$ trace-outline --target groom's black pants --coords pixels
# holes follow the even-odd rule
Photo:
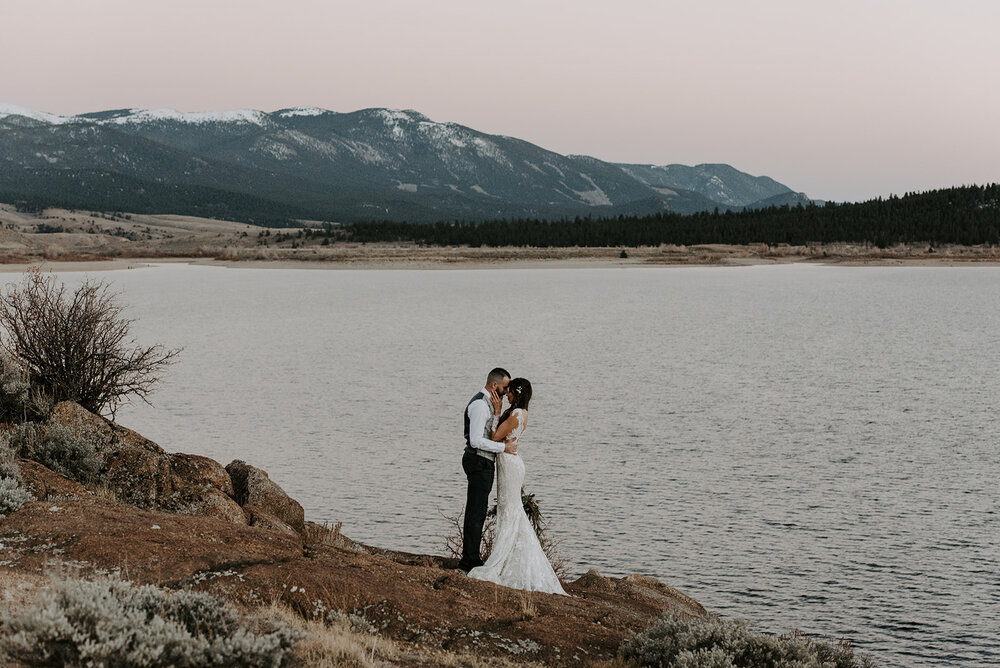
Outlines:
[[[463,551],[461,564],[470,568],[482,564],[480,550],[483,528],[487,513],[488,498],[493,485],[495,468],[494,462],[475,453],[467,452],[463,455],[463,467],[468,479],[467,501],[465,511],[463,531]]]

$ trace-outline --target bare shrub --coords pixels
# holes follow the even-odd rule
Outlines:
[[[543,519],[540,508],[540,504],[534,493],[528,494],[522,487],[521,496],[523,508],[539,540],[542,549],[560,580],[565,580],[568,574],[567,564],[558,551],[560,541],[550,538],[548,534],[548,523]],[[462,515],[452,516],[442,514],[450,526],[450,532],[444,537],[447,556],[461,559],[464,539],[464,524]],[[496,520],[497,510],[495,505],[489,508],[483,529],[480,553],[484,561],[489,558],[496,538],[497,528]]]
[[[812,640],[799,635],[777,636],[752,632],[744,620],[694,619],[680,619],[667,615],[655,625],[625,642],[619,649],[619,657],[631,666],[675,666],[679,668],[766,668],[784,666],[796,666],[802,668],[874,668],[877,664],[868,656],[855,656],[851,646],[844,642],[833,644]]]
[[[111,580],[102,582],[71,581],[60,583],[40,595],[35,606],[4,617],[0,626],[0,647],[11,658],[26,666],[79,665],[100,665],[126,667],[155,666],[284,666],[291,660],[291,649],[302,634],[279,622],[253,624],[223,602],[207,594],[186,592],[167,593],[150,585],[135,587],[126,582]]]
[[[464,514],[454,516],[441,514],[447,520],[450,526],[450,531],[445,537],[445,548],[447,555],[457,559],[461,559],[464,540]],[[480,550],[481,559],[485,560],[489,559],[496,536],[496,507],[494,506],[489,509],[483,526],[482,539]]]
[[[0,293],[0,325],[3,329],[0,345],[10,354],[24,361],[31,378],[51,394],[54,401],[73,400],[94,414],[108,410],[112,416],[119,403],[134,395],[145,401],[159,380],[159,375],[180,351],[164,349],[161,345],[138,347],[130,335],[132,321],[123,315],[124,309],[108,283],[88,279],[72,293],[54,276],[33,268],[26,272],[21,283],[9,286]]]

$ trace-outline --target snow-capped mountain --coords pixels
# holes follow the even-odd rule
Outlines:
[[[463,219],[470,220],[519,216],[543,218],[666,211],[685,213],[716,208],[741,208],[782,194],[807,201],[773,179],[748,175],[726,165],[670,166],[617,165],[586,156],[564,156],[515,138],[486,134],[458,124],[434,122],[416,111],[375,108],[342,114],[307,106],[268,112],[252,110],[186,113],[168,109],[122,109],[66,117],[0,104],[0,201],[13,199],[94,209],[89,200],[120,210],[162,206],[176,212],[190,212],[193,200],[222,199],[237,217],[250,200],[267,215],[349,221],[371,219],[426,221]]]

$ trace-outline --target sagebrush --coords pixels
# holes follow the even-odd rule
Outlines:
[[[26,489],[21,481],[13,477],[0,476],[0,519],[1,519],[21,508],[24,504],[34,499],[30,491]]]
[[[101,482],[104,461],[97,453],[93,438],[89,435],[54,422],[43,425],[34,423],[25,423],[14,427],[9,434],[10,444],[18,456],[38,462],[50,469],[84,484]]]
[[[626,641],[619,649],[619,656],[629,666],[684,668],[873,668],[877,665],[868,656],[856,656],[849,644],[843,642],[835,644],[813,640],[800,635],[776,636],[753,632],[744,620],[684,619],[666,616],[654,626]]]
[[[287,665],[294,645],[301,635],[281,622],[266,623],[244,619],[225,603],[207,594],[186,592],[165,592],[153,586],[132,586],[126,582],[110,580],[101,582],[71,581],[60,583],[41,595],[33,607],[5,617],[0,622],[0,648],[8,657],[28,666],[112,666],[120,668],[174,666],[269,666],[275,668]]]

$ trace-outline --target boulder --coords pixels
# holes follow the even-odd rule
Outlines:
[[[160,446],[137,433],[90,412],[74,402],[64,401],[54,406],[49,422],[60,424],[93,443],[98,455],[104,459],[103,482],[118,499],[141,508],[155,507],[172,494],[173,488],[169,457]]]
[[[287,495],[277,484],[270,480],[267,473],[240,460],[235,460],[225,467],[232,481],[236,500],[251,517],[251,524],[254,517],[260,517],[260,523],[270,522],[272,517],[293,529],[297,534],[302,534],[305,528],[303,508],[299,503]]]
[[[190,488],[214,488],[231,497],[235,496],[232,482],[229,473],[220,463],[208,457],[179,453],[169,454],[172,482],[175,489]]]
[[[655,578],[639,574],[633,574],[615,581],[615,592],[630,600],[637,601],[645,601],[657,606],[664,605],[669,605],[677,615],[691,617],[703,617],[707,614],[704,608],[696,600],[669,586]]]
[[[49,469],[40,463],[25,459],[19,459],[18,464],[20,477],[25,486],[33,493],[36,499],[43,500],[55,497],[72,498],[88,498],[90,494],[83,485]]]
[[[247,515],[233,497],[233,483],[222,464],[207,457],[177,453],[166,455],[170,463],[170,483],[174,490],[157,504],[165,510],[186,515],[202,515],[215,518],[236,524],[247,524]]]
[[[202,515],[244,525],[248,523],[248,516],[233,498],[233,489],[231,479],[223,466],[214,460],[203,456],[176,453],[168,455],[173,492],[159,502],[158,506],[169,511],[192,515]]]

